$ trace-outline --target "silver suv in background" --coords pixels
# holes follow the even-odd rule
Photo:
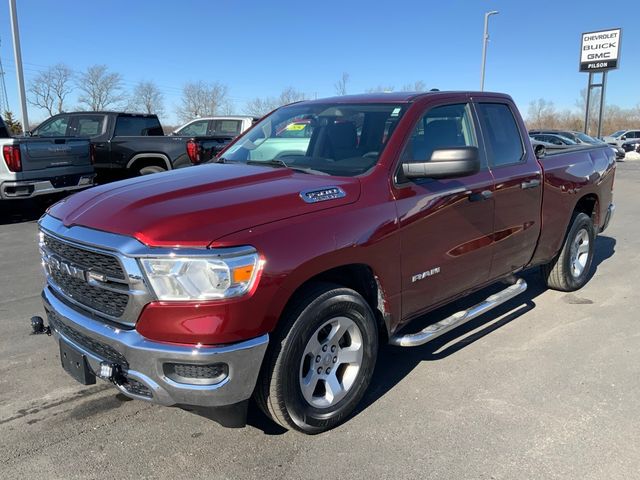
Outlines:
[[[640,139],[640,130],[620,130],[615,132],[610,135],[603,137],[603,140],[607,143],[611,145],[615,145],[621,148],[625,141],[635,139]]]

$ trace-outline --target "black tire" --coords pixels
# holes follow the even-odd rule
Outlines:
[[[583,287],[588,281],[594,255],[596,232],[593,220],[587,215],[583,213],[578,213],[573,216],[571,224],[560,253],[548,264],[542,265],[541,270],[542,274],[547,286],[551,289],[568,292],[577,290]],[[578,236],[585,236],[580,232],[585,232],[589,242],[587,255],[583,266],[579,272],[572,267],[572,260],[576,247],[576,242],[579,242]]]
[[[167,170],[166,169],[160,166],[152,165],[140,168],[138,172],[139,177],[140,176],[147,175],[157,173],[165,172]]]
[[[348,418],[364,395],[372,376],[377,356],[378,346],[377,324],[373,311],[361,295],[355,291],[335,284],[318,283],[303,291],[281,319],[277,330],[272,337],[256,388],[255,399],[262,410],[273,420],[285,428],[292,429],[308,434],[317,434],[333,428]],[[346,395],[334,404],[323,408],[317,408],[307,401],[303,395],[300,380],[305,350],[309,341],[328,320],[345,317],[357,326],[361,335],[362,355],[360,367],[350,388],[346,389]]]

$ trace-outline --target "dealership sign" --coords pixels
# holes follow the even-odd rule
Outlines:
[[[582,35],[580,62],[580,71],[584,72],[605,71],[618,68],[621,36],[621,28],[608,30],[584,33]]]

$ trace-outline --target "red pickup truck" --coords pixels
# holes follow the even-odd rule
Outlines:
[[[214,163],[100,186],[72,196],[51,207],[39,222],[42,258],[48,281],[42,293],[50,330],[59,341],[62,365],[76,380],[89,385],[99,377],[110,381],[126,395],[149,402],[222,412],[227,424],[243,424],[250,397],[278,424],[307,433],[325,432],[347,418],[361,399],[372,378],[380,342],[401,346],[421,345],[525,291],[526,283],[517,273],[539,265],[548,287],[569,292],[581,288],[589,277],[596,235],[605,229],[613,213],[614,156],[609,146],[580,147],[540,159],[534,154],[522,120],[511,98],[500,93],[432,92],[358,95],[296,103],[276,110],[225,149]],[[472,307],[411,334],[410,321],[462,296],[502,281],[504,289]],[[304,125],[305,135],[283,135],[289,125]],[[33,329],[43,331],[44,323],[36,316]]]

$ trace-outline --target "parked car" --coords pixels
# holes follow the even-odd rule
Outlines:
[[[617,147],[620,148],[625,152],[636,152],[640,153],[640,138],[633,138],[635,139],[626,140],[622,145],[622,147]]]
[[[318,433],[339,425],[354,411],[372,379],[380,342],[405,347],[422,345],[526,291],[526,280],[518,277],[524,269],[540,266],[547,287],[562,291],[576,291],[590,279],[597,234],[606,229],[614,211],[612,195],[616,162],[609,146],[590,146],[556,152],[537,160],[517,108],[509,96],[495,93],[430,92],[398,93],[347,96],[301,102],[277,109],[225,149],[214,163],[143,179],[135,178],[83,192],[53,206],[40,221],[42,261],[48,274],[43,296],[49,326],[59,343],[63,368],[83,385],[106,379],[127,396],[149,402],[206,410],[227,425],[243,425],[250,396],[277,424],[306,433]],[[492,284],[504,284],[482,302],[413,333],[410,321]],[[312,131],[305,150],[282,142],[276,137],[301,118]],[[46,330],[42,318],[31,319],[36,332]]]
[[[24,137],[12,137],[0,117],[0,148],[2,152],[2,160],[0,160],[0,200],[24,199],[54,193],[75,191],[93,186],[95,174],[91,159],[91,148],[88,140],[81,139],[53,138],[39,139]]]
[[[534,133],[537,134],[556,134],[572,140],[578,144],[585,145],[590,145],[607,144],[604,141],[590,136],[582,132],[567,130],[559,131],[561,130],[541,130],[539,131],[530,131],[530,134]],[[624,159],[626,154],[624,149],[615,145],[611,145],[617,160]]]
[[[568,138],[558,134],[533,134],[529,133],[530,137],[538,141],[546,143],[548,146],[552,145],[554,146],[549,148],[559,149],[563,149],[576,146],[579,144],[574,141]]]
[[[95,149],[95,167],[98,172],[120,175],[145,175],[195,165],[210,159],[235,137],[228,135],[208,135],[197,137],[191,135],[181,136],[164,136],[161,125],[156,115],[115,112],[74,112],[59,114],[48,119],[31,132],[31,137],[45,137],[89,138]]]
[[[615,132],[608,136],[603,137],[603,140],[607,143],[621,147],[626,140],[630,140],[640,138],[640,130],[620,130]]]
[[[247,130],[259,119],[251,116],[213,116],[211,117],[204,117],[195,119],[189,122],[175,130],[171,135],[200,137],[207,136],[228,136],[234,138]]]

